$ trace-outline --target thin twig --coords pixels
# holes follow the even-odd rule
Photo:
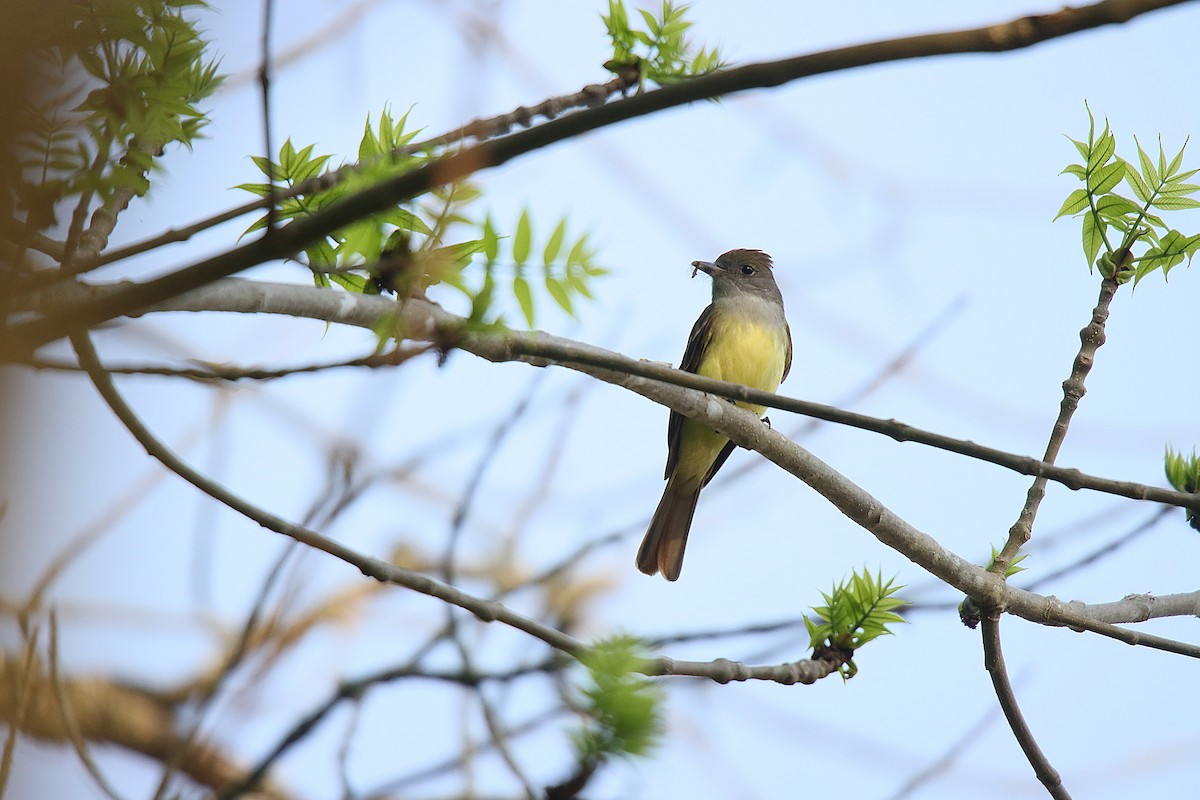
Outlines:
[[[1086,391],[1085,380],[1093,365],[1097,349],[1105,343],[1105,326],[1109,313],[1109,308],[1119,286],[1115,279],[1107,278],[1101,281],[1100,293],[1089,322],[1080,332],[1081,346],[1073,362],[1070,375],[1063,383],[1063,395],[1058,416],[1054,424],[1042,461],[1048,465],[1055,462],[1066,436],[1071,419]],[[1030,486],[1025,503],[1017,520],[1010,529],[1007,540],[994,560],[991,570],[996,574],[1003,576],[1022,546],[1028,542],[1040,503],[1045,494],[1047,478],[1039,475]]]
[[[270,236],[277,224],[278,204],[276,180],[276,166],[273,160],[274,154],[271,119],[271,50],[270,37],[274,4],[272,0],[263,0],[263,16],[261,40],[261,58],[258,74],[262,107],[267,186],[267,216],[263,237]]]
[[[25,639],[25,644],[22,663],[14,672],[11,689],[12,704],[11,714],[6,717],[8,732],[0,758],[0,794],[4,793],[8,785],[18,735],[24,726],[36,692],[34,684],[37,668],[37,644],[40,637],[40,626],[35,622],[23,622],[22,629]]]
[[[436,680],[467,686],[476,686],[485,681],[505,681],[546,672],[556,667],[550,662],[518,666],[503,672],[471,673],[462,670],[451,672],[426,670],[416,666],[423,652],[400,667],[387,669],[342,683],[326,701],[299,719],[271,750],[235,784],[225,787],[218,795],[218,800],[230,800],[248,791],[263,779],[273,764],[294,745],[307,736],[345,700],[357,701],[362,698],[370,688],[385,683],[408,678]]]
[[[1023,587],[1026,591],[1035,591],[1042,587],[1085,567],[1093,564],[1111,555],[1151,530],[1172,513],[1177,513],[1172,507],[1164,506],[1159,508],[1147,519],[1128,531],[1090,551],[1086,552],[1069,563],[1055,570],[1038,576]]]
[[[899,787],[895,793],[889,796],[886,800],[902,800],[912,795],[939,774],[947,770],[970,745],[975,744],[983,733],[995,722],[997,709],[994,705],[968,729],[938,758],[915,773]]]
[[[456,563],[457,546],[468,515],[480,488],[485,474],[507,436],[511,432],[528,409],[535,393],[546,377],[544,373],[535,377],[509,414],[494,429],[483,452],[469,478],[461,499],[451,515],[450,528],[440,568],[442,579],[452,584],[456,578]],[[536,790],[504,739],[499,721],[489,700],[477,685],[474,690],[492,742],[505,765],[520,784],[529,800],[536,798]],[[471,649],[463,639],[463,632],[456,615],[454,606],[446,604],[448,636],[455,646],[464,671],[475,672]]]
[[[485,473],[497,454],[504,440],[527,411],[536,392],[540,387],[545,377],[545,372],[531,379],[525,392],[513,407],[510,413],[496,425],[490,436],[483,452],[469,478],[461,498],[451,516],[449,534],[441,565],[441,577],[448,583],[454,583],[456,575],[454,565],[457,546],[467,517],[480,487]]]
[[[107,365],[107,372],[116,375],[140,375],[191,379],[201,383],[236,382],[244,380],[257,381],[269,381],[300,375],[310,374],[345,368],[362,368],[375,369],[398,366],[415,357],[429,352],[433,345],[421,345],[414,347],[397,348],[361,357],[329,362],[273,369],[233,366],[195,360],[196,367],[171,367],[158,364],[129,364]],[[27,363],[35,369],[68,372],[82,372],[78,364],[63,360],[35,357]]]
[[[488,730],[490,741],[511,773],[520,784],[528,800],[537,800],[539,794],[530,779],[526,774],[509,745],[508,737],[489,699],[484,693],[482,687],[475,687],[474,691],[479,702],[481,712]]]
[[[291,523],[250,503],[194,470],[153,436],[116,390],[103,368],[88,337],[82,334],[71,337],[81,363],[106,402],[147,453],[200,490],[263,527],[333,556],[359,569],[363,574],[381,581],[395,583],[461,607],[485,621],[500,621],[531,634],[552,647],[571,654],[580,652],[584,646],[575,639],[509,610],[500,604],[475,597],[419,573],[363,555],[305,527]]]
[[[353,740],[360,724],[362,713],[362,703],[356,703],[351,706],[350,717],[347,721],[345,730],[338,748],[336,761],[338,777],[342,790],[342,800],[352,800],[355,796],[351,783],[349,771],[349,764]]]
[[[982,621],[982,635],[985,667],[990,675],[999,703],[1018,742],[1034,770],[1039,781],[1044,785],[1051,796],[1057,800],[1070,800],[1070,795],[1063,784],[1061,777],[1040,749],[1021,712],[1011,685],[1004,662],[999,633],[999,615],[993,612],[985,615]]]
[[[394,779],[363,794],[361,800],[389,800],[413,785],[433,779],[452,771],[460,770],[464,760],[460,754],[435,764],[424,767],[414,773]],[[512,739],[528,734],[569,712],[561,706],[556,705],[506,729],[505,734],[507,738]],[[490,743],[485,742],[480,745],[480,749],[485,751],[493,748]]]
[[[86,740],[81,733],[65,689],[64,682],[60,673],[58,642],[58,623],[56,611],[51,610],[49,621],[49,657],[50,680],[67,737],[81,763],[103,793],[111,800],[121,800],[120,795],[109,782],[93,759]]]

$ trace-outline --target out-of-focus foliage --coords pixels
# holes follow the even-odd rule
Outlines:
[[[96,0],[92,2],[47,3],[43,13],[55,18],[38,29],[49,33],[35,47],[48,84],[60,87],[58,92],[4,112],[21,116],[16,154],[22,177],[11,189],[16,197],[7,198],[27,234],[54,228],[66,204],[74,200],[71,234],[76,236],[92,208],[105,205],[118,189],[144,196],[152,186],[148,176],[165,147],[176,142],[190,147],[207,122],[198,104],[220,84],[217,60],[208,55],[206,41],[184,10],[205,4],[196,0]]]
[[[613,49],[612,57],[604,66],[611,71],[618,73],[630,68],[637,68],[640,89],[646,80],[663,85],[717,70],[724,65],[716,48],[696,48],[686,35],[692,24],[686,17],[689,6],[664,0],[658,15],[643,9],[637,9],[646,28],[642,29],[631,25],[623,0],[609,0],[609,13],[602,15]]]
[[[1172,487],[1181,492],[1194,493],[1200,492],[1200,461],[1194,447],[1190,456],[1186,456],[1181,452],[1176,451],[1168,445],[1164,457],[1164,470],[1168,481]],[[1186,519],[1192,527],[1200,531],[1200,515],[1190,509],[1185,509]]]
[[[612,755],[644,756],[649,754],[661,738],[665,728],[662,716],[662,689],[638,672],[645,660],[639,640],[626,636],[617,636],[597,643],[578,659],[588,669],[588,679],[581,688],[581,709],[591,721],[573,736],[580,763],[597,764]]]

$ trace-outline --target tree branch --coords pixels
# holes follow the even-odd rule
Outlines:
[[[399,313],[406,338],[439,346],[461,346],[477,341],[480,351],[464,348],[491,361],[521,361],[539,366],[555,364],[587,373],[594,367],[757,404],[885,435],[899,442],[913,442],[984,461],[1024,475],[1043,476],[1073,490],[1084,489],[1190,509],[1200,514],[1200,494],[1179,492],[1165,488],[1089,475],[1076,469],[1060,467],[1031,458],[917,428],[893,419],[881,419],[814,402],[787,397],[681,371],[663,364],[634,359],[601,348],[540,332],[511,331],[462,339],[460,333],[466,321],[425,300],[410,299],[399,305],[390,298],[374,295],[356,295],[310,286],[231,279],[220,281],[147,309],[145,313],[172,311],[266,313],[307,318],[375,330],[381,321]],[[31,307],[59,305],[86,295],[99,298],[122,289],[127,283],[98,286],[60,286],[27,298]],[[368,365],[392,360],[387,353],[366,359]],[[235,370],[226,372],[231,378],[243,374]]]
[[[1020,710],[1005,667],[999,633],[1000,616],[994,612],[985,615],[983,619],[982,632],[985,666],[992,680],[998,700],[1013,733],[1040,781],[1046,788],[1050,795],[1057,800],[1071,800],[1071,796],[1064,786],[1060,775],[1051,764],[1038,745]]]
[[[1070,604],[1008,586],[1003,580],[941,546],[936,540],[903,520],[864,490],[747,411],[685,386],[711,387],[724,396],[781,406],[776,396],[639,361],[599,348],[537,332],[495,331],[464,332],[464,320],[422,300],[407,300],[401,307],[385,298],[354,295],[311,287],[274,287],[233,280],[179,298],[179,308],[221,292],[241,310],[312,315],[311,301],[319,297],[330,321],[373,327],[388,310],[400,314],[406,338],[462,349],[492,361],[525,361],[539,366],[554,363],[549,356],[562,356],[562,365],[626,388],[716,429],[741,446],[757,451],[809,485],[877,539],[984,606],[1005,610],[1035,622],[1091,631],[1126,642],[1200,658],[1200,647],[1119,627],[1090,617],[1086,604]],[[569,636],[513,612],[502,605],[471,596],[424,575],[362,555],[301,526],[297,526],[256,507],[191,469],[151,435],[119,396],[85,336],[73,338],[80,346],[80,360],[108,403],[150,454],[212,497],[268,528],[348,562],[370,577],[394,583],[457,605],[485,621],[499,620],[573,655],[583,646]],[[1185,507],[1200,505],[1200,496],[1144,487],[1148,496]]]
[[[0,651],[0,718],[14,721],[12,736],[19,732],[44,741],[66,744],[76,735],[92,742],[108,743],[165,763],[178,757],[180,770],[198,785],[213,788],[238,780],[245,773],[225,754],[209,744],[184,742],[177,733],[172,710],[147,692],[101,678],[61,678],[47,673],[36,660],[26,664]],[[292,796],[270,784],[259,790],[264,798],[283,800]],[[25,707],[28,713],[20,718],[18,711]]]
[[[1051,464],[1055,462],[1065,439],[1070,422],[1086,390],[1085,381],[1093,365],[1096,353],[1105,341],[1105,324],[1109,315],[1109,308],[1119,286],[1115,278],[1102,279],[1098,299],[1089,322],[1080,332],[1081,346],[1073,362],[1070,376],[1062,383],[1063,393],[1059,414],[1054,424],[1042,461]],[[1014,558],[1031,536],[1033,522],[1045,493],[1046,478],[1038,475],[1028,490],[1026,500],[1017,520],[1010,529],[1006,542],[994,560],[990,570],[1003,577]]]
[[[1012,50],[1108,24],[1123,23],[1139,15],[1181,3],[1188,0],[1103,0],[1095,4],[968,30],[898,38],[715,72],[591,109],[580,110],[527,130],[471,146],[406,174],[388,179],[280,228],[270,237],[261,238],[99,300],[60,308],[42,318],[10,326],[0,346],[0,361],[27,357],[39,346],[79,330],[125,315],[270,260],[289,257],[315,241],[363,217],[408,200],[432,188],[503,163],[546,146],[604,127],[695,101],[757,88],[773,87],[802,78],[876,64],[942,55]]]
[[[591,108],[604,104],[611,95],[626,92],[639,81],[640,73],[635,69],[628,69],[604,84],[590,84],[571,94],[549,98],[531,107],[520,106],[512,111],[486,119],[479,119],[432,138],[398,148],[393,152],[393,156],[408,155],[434,148],[444,148],[468,139],[482,141],[509,133],[515,126],[530,127],[537,118],[552,119],[574,108]],[[252,212],[268,208],[272,205],[270,198],[261,198],[211,216],[182,228],[168,230],[158,235],[106,253],[99,257],[91,267],[96,268],[170,244],[185,241],[202,231]],[[304,195],[311,195],[335,187],[379,157],[368,162],[352,163],[286,188],[280,186],[275,196],[275,202]]]

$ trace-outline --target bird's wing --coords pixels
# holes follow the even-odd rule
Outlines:
[[[696,373],[712,335],[715,314],[713,305],[709,304],[704,310],[692,328],[680,366],[680,370]],[[678,460],[680,440],[685,417],[673,410],[670,415],[667,434],[668,452],[664,478],[669,478]]]
[[[783,373],[782,372],[781,382],[786,378],[790,371],[792,363],[793,352],[792,337],[790,330],[790,326],[785,321],[785,326],[787,341],[787,347]]]

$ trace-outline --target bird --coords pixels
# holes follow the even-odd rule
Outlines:
[[[758,249],[733,249],[719,256],[715,262],[692,261],[693,277],[701,270],[712,278],[712,300],[693,325],[679,369],[773,393],[791,370],[792,340],[781,294],[775,281],[771,256]],[[668,454],[665,471],[666,486],[635,559],[639,570],[649,576],[660,572],[668,582],[679,579],[687,540],[700,492],[723,465],[735,446],[727,437],[672,410],[667,429]],[[737,400],[737,404],[761,417],[766,408]]]

